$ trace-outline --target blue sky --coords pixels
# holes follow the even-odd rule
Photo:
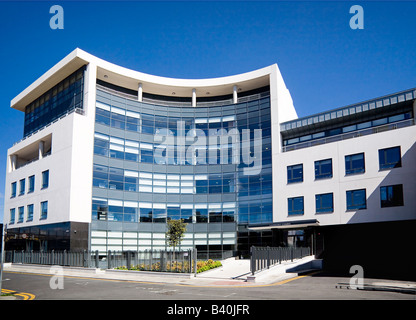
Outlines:
[[[295,107],[300,117],[320,112],[403,90],[416,87],[416,18],[416,1],[399,2],[395,1],[370,2],[366,1],[297,1],[293,2],[275,1],[262,2],[254,1],[185,2],[137,1],[116,2],[110,1],[56,1],[10,2],[0,1],[0,28],[2,43],[0,54],[1,71],[0,110],[0,220],[3,215],[4,191],[7,149],[23,137],[23,113],[10,109],[10,101],[57,62],[77,47],[99,57],[119,65],[150,74],[179,78],[208,78],[238,74],[277,63],[293,99]],[[53,4],[60,4],[64,10],[64,30],[52,30],[48,24],[52,16],[48,11]],[[350,7],[357,4],[364,8],[364,30],[350,29]]]

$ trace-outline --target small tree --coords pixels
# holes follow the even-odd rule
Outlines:
[[[167,227],[168,229],[166,233],[166,241],[168,242],[169,246],[173,247],[173,253],[175,256],[175,247],[179,245],[180,245],[181,242],[183,238],[186,231],[187,224],[186,222],[185,224],[183,219],[178,219],[180,220],[169,220],[167,223]]]

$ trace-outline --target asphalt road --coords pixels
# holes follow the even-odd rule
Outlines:
[[[65,276],[62,282],[54,281],[52,285],[55,289],[51,288],[51,275],[33,274],[10,272],[5,271],[3,277],[3,289],[29,294],[36,300],[95,300],[99,299],[118,300],[207,300],[213,301],[218,300],[241,300],[245,301],[250,300],[352,300],[416,300],[416,295],[394,292],[373,291],[344,289],[336,288],[337,283],[347,283],[350,278],[332,277],[316,275],[292,279],[284,283],[264,285],[255,285],[248,287],[225,286],[221,287],[180,284],[169,284],[135,281],[108,280],[93,278],[69,277]],[[61,290],[58,285],[63,286]]]

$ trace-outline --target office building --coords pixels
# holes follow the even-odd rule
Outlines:
[[[416,129],[414,121],[416,90],[412,89],[299,119],[277,64],[239,75],[208,79],[177,79],[153,76],[118,66],[76,49],[53,67],[11,101],[11,107],[25,113],[23,138],[8,150],[4,223],[8,229],[7,248],[23,250],[97,250],[104,256],[108,250],[128,250],[165,249],[166,220],[185,219],[187,231],[179,249],[195,248],[209,256],[230,252],[248,254],[251,246],[303,245],[312,247],[314,253],[326,256],[335,242],[346,247],[352,233],[358,237],[351,242],[379,238],[373,244],[384,244],[381,233],[390,232],[394,237],[416,221],[415,144]]]

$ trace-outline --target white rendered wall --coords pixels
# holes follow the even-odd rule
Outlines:
[[[70,221],[85,222],[91,222],[92,190],[92,182],[93,160],[95,113],[96,85],[96,65],[90,63],[87,67],[85,75],[84,96],[84,108],[85,114],[82,116],[78,116],[74,119],[72,141],[73,148],[71,165],[70,208]]]
[[[28,164],[13,171],[10,170],[10,164],[8,160],[7,164],[7,168],[5,192],[4,223],[9,225],[9,228],[16,227],[31,226],[41,224],[46,224],[69,221],[71,168],[72,148],[72,132],[74,117],[81,117],[80,115],[73,113],[49,126],[12,147],[8,151],[8,156],[27,146],[40,140],[52,133],[52,151],[50,155],[41,159]],[[40,220],[40,203],[44,201],[48,201],[48,214],[47,219]],[[49,186],[45,189],[41,190],[42,176],[42,172],[49,169]],[[28,193],[28,177],[35,174],[35,188],[33,193]],[[34,204],[33,221],[27,223],[27,205]],[[26,190],[24,195],[19,196],[19,180],[24,178],[26,179]],[[25,214],[23,223],[17,223],[18,219],[18,207],[24,206]],[[10,198],[11,192],[11,183],[17,181],[17,194],[15,198]],[[16,208],[15,219],[14,225],[10,225],[10,208]]]
[[[322,145],[281,153],[278,158],[279,164],[279,171],[276,177],[277,183],[277,200],[274,204],[273,222],[279,222],[314,219],[318,220],[320,225],[332,225],[354,223],[377,222],[416,219],[416,145],[415,141],[416,131],[416,125],[403,128]],[[403,183],[403,190],[404,206],[381,208],[380,201],[380,186],[394,185]],[[402,167],[386,170],[379,170],[378,150],[401,145]],[[367,209],[352,211],[346,211],[346,191],[366,188]],[[365,152],[365,173],[345,176],[345,155],[355,154]],[[333,193],[334,213],[315,213],[315,194]],[[327,159],[332,157],[333,178],[315,180],[314,161]],[[287,166],[303,163],[304,182],[287,184]],[[304,195],[304,215],[288,216],[288,198]]]
[[[85,77],[84,96],[84,115],[78,114],[74,112],[61,119],[20,142],[8,150],[8,157],[29,145],[41,140],[52,133],[52,150],[51,155],[11,171],[11,161],[7,161],[7,168],[5,194],[4,222],[11,227],[20,227],[71,221],[76,222],[91,222],[93,143],[94,136],[96,65],[88,65]],[[11,183],[17,181],[17,194],[19,190],[19,180],[26,178],[26,191],[24,195],[10,199],[11,189]],[[48,212],[47,219],[40,220],[40,203],[44,201],[48,201]],[[41,191],[42,174],[44,170],[49,170],[49,187]],[[28,186],[28,177],[35,174],[35,191],[27,194]],[[33,221],[27,222],[27,207],[30,203],[34,205]],[[24,223],[17,223],[19,206],[24,206],[25,210]],[[10,208],[16,208],[15,223],[10,225]]]
[[[272,141],[272,170],[273,180],[272,184],[273,200],[273,221],[276,222],[278,206],[276,204],[279,200],[279,194],[281,187],[281,182],[282,174],[284,171],[280,160],[280,156],[282,145],[280,130],[280,123],[298,118],[290,94],[286,86],[277,65],[276,64],[272,66],[273,70],[270,76],[270,97]]]

